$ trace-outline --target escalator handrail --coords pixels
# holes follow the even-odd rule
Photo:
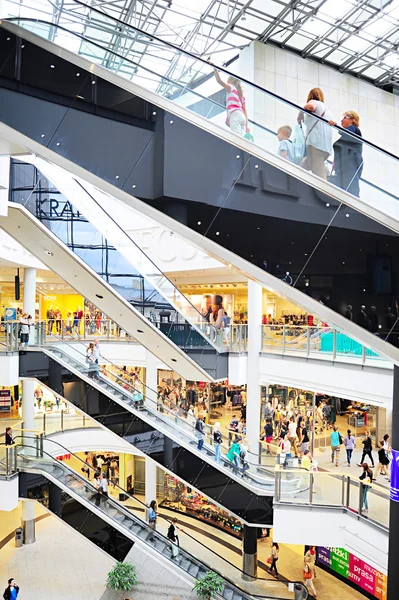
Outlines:
[[[88,486],[96,493],[97,490],[92,483],[77,472],[47,452],[43,450],[42,453],[49,457],[53,463],[70,472]],[[118,509],[125,513],[130,519],[139,521],[148,528],[148,523],[133,513],[108,494],[107,501],[114,505]],[[258,595],[254,596],[242,589],[236,584],[221,574],[212,567],[209,567],[233,587],[237,589],[242,593],[250,597],[263,598],[269,600],[270,596],[264,596]],[[81,463],[95,472],[96,470],[85,462],[79,457],[57,441],[45,439],[57,445],[64,450],[66,454],[70,454]],[[117,484],[118,489],[124,494],[131,498],[147,510],[148,506],[144,503],[124,490]],[[181,548],[179,549],[188,555],[192,561],[201,566],[208,566],[201,562],[189,552]],[[214,552],[208,548],[201,542],[184,531],[186,535],[212,553]],[[235,565],[219,555],[224,561],[245,575],[248,575]],[[163,534],[156,530],[154,534],[159,536],[169,544],[169,539]],[[16,445],[22,447],[37,450],[36,446],[30,446],[24,443]],[[157,513],[157,517],[162,519],[169,523],[171,522],[165,517]],[[270,582],[273,581],[265,578],[257,578],[258,580]],[[40,459],[41,457],[32,456],[27,458]],[[24,439],[35,439],[28,436],[24,436]],[[16,439],[23,436],[17,436],[13,439]],[[277,597],[275,600],[279,600]]]
[[[247,85],[280,101],[299,111],[306,113],[322,122],[327,123],[326,119],[309,111],[289,100],[281,98],[279,95],[266,89],[261,86],[231,72],[224,67],[220,67],[186,50],[181,49],[172,43],[147,32],[106,13],[79,0],[72,0],[77,4],[104,17],[116,23],[120,26],[134,31],[174,50],[206,65],[221,71],[225,74],[238,79]],[[336,124],[334,128],[343,133],[357,140],[361,141],[367,145],[399,162],[399,157],[392,153],[367,140],[362,137],[355,134]],[[18,18],[3,19],[6,21],[18,20]],[[22,17],[23,20],[41,21],[38,19],[26,19]],[[68,14],[77,15],[72,11],[68,11]],[[59,27],[58,23],[51,25]],[[88,42],[92,43],[92,41],[84,39]],[[125,60],[129,60],[121,56]]]
[[[12,17],[2,20],[5,22],[15,23],[22,22],[32,22],[39,23],[51,26],[66,32],[97,48],[104,50],[103,46],[93,40],[87,40],[84,36],[61,25],[52,23],[46,20],[40,19],[21,17]],[[249,85],[256,87],[261,91],[274,97],[275,99],[288,104],[292,107],[326,123],[325,119],[300,107],[270,91],[264,89],[240,76],[240,80]],[[376,150],[398,161],[399,157],[369,141],[337,125],[332,127],[346,135],[357,139]],[[399,201],[399,197],[395,195],[391,192],[382,188],[376,184],[361,176],[360,180],[364,182],[371,187],[394,199]],[[107,52],[146,71],[151,74],[158,76],[159,74],[146,67],[137,64],[132,60],[121,55],[107,48]],[[189,89],[190,93],[219,107],[224,111],[226,107],[214,99],[210,99],[202,95],[194,89]],[[275,132],[267,127],[249,119],[249,122],[258,128],[276,137]],[[171,46],[177,50],[179,48],[171,44],[141,30],[137,29],[139,33]],[[83,5],[109,18],[114,18],[99,10],[82,3],[78,0],[72,0],[75,2]],[[193,58],[209,65],[214,66],[213,64],[187,52],[182,50],[181,52],[189,55]],[[168,81],[174,85],[187,88],[179,83],[163,75],[162,78]],[[230,76],[236,76],[222,67],[214,67]],[[126,26],[136,30],[134,26],[125,24]],[[327,162],[332,165],[334,161],[328,160]]]
[[[200,324],[208,326],[216,330],[216,328],[213,324],[206,322],[198,309],[194,305],[189,298],[182,293],[173,283],[169,277],[162,272],[156,264],[139,246],[132,238],[108,212],[94,197],[79,180],[73,177],[74,180],[92,200],[96,205],[117,228],[122,234],[126,236],[131,243],[138,249],[160,274],[177,292],[183,296],[192,309],[197,313],[200,318]],[[190,326],[194,328],[201,333],[202,336],[205,337],[201,329],[197,327],[195,323],[191,324],[183,312],[182,315]],[[149,279],[149,283],[154,287],[154,283],[153,285]],[[161,291],[158,292],[162,295]]]

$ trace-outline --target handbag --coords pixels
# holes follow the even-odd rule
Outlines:
[[[267,559],[267,561],[266,559],[267,564],[271,564],[273,559],[274,558],[270,555]]]
[[[339,442],[341,446],[343,443],[343,439],[341,434],[339,432]]]
[[[307,565],[306,564],[307,569],[305,568],[304,567],[303,573],[304,579],[307,580],[312,579],[312,572],[309,566]]]

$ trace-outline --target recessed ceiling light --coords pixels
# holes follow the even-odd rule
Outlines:
[[[220,234],[220,232],[216,232],[216,235],[219,236]]]
[[[156,111],[153,111],[152,115],[153,114],[154,117],[157,113],[156,112]]]
[[[137,329],[137,333],[143,334],[145,332],[143,330]]]
[[[240,155],[236,155],[236,159],[239,159],[240,157]]]
[[[79,77],[80,75],[79,71],[78,73],[77,71],[76,76]]]
[[[170,124],[173,124],[175,122],[172,120],[170,120]]]
[[[55,65],[53,63],[52,65],[51,63],[50,68],[55,69]]]
[[[47,250],[45,250],[45,253],[49,256],[53,256],[53,253],[51,251]]]
[[[349,216],[349,213],[346,213],[345,216],[347,218],[349,218],[350,214]]]
[[[177,362],[177,360],[173,358],[170,360],[173,362]]]
[[[198,220],[197,225],[201,225],[201,221],[199,221]]]
[[[330,207],[330,203],[326,203],[326,207]]]

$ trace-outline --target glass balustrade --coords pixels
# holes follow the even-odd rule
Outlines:
[[[323,508],[337,508],[345,510],[350,515],[361,516],[370,522],[388,530],[389,526],[389,512],[390,506],[389,489],[373,481],[370,485],[364,486],[357,475],[344,475],[340,473],[332,473],[320,471],[309,471],[305,469],[281,469],[277,466],[275,475],[276,479],[276,495],[275,502],[286,505],[296,505],[311,506]],[[368,511],[365,507],[364,496],[367,493]],[[289,487],[287,483],[291,481],[296,481]]]
[[[383,212],[397,216],[398,157],[368,141],[360,138],[338,126],[332,127],[326,122],[334,116],[319,117],[297,105],[241,77],[241,81],[244,86],[248,113],[248,125],[236,126],[235,119],[227,126],[224,94],[227,78],[237,76],[227,69],[215,65],[210,62],[110,16],[77,0],[63,8],[57,25],[52,23],[53,7],[50,1],[43,1],[34,14],[28,3],[8,1],[9,20],[88,59],[93,63],[103,66],[122,78],[128,79],[174,104],[176,109],[180,108],[210,121],[219,128],[235,133],[237,137],[237,144],[246,137],[252,141],[254,152],[261,149],[274,158],[280,153],[277,132],[280,126],[288,124],[295,133],[297,141],[303,141],[314,127],[323,128],[332,141],[339,141],[340,147],[336,149],[342,159],[343,167],[338,169],[338,159],[335,160],[335,170],[329,178],[332,195],[335,185],[360,198],[365,203],[379,208]],[[309,161],[298,148],[298,153],[277,163],[282,168],[297,173],[296,169],[309,168]],[[163,58],[148,55],[146,61],[141,61],[138,57],[144,45],[158,48]],[[118,53],[108,49],[109,36],[116,30],[121,33],[121,42]],[[357,159],[351,166],[346,168],[348,152],[356,153]],[[330,172],[332,167],[331,163],[325,168]],[[302,130],[296,131],[298,124],[302,125]],[[342,115],[335,115],[338,122]],[[318,177],[313,175],[316,184]]]

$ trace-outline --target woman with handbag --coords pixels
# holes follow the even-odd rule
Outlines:
[[[279,547],[278,543],[274,542],[273,541],[271,548],[271,552],[269,557],[267,561],[270,565],[270,574],[274,574],[275,577],[278,578],[277,564],[279,551]]]
[[[301,165],[326,181],[327,177],[325,162],[332,152],[332,130],[328,123],[332,116],[330,111],[324,103],[324,92],[319,88],[312,88],[309,93],[304,109],[322,118],[327,123],[323,123],[320,119],[316,119],[308,113],[300,112],[297,119],[299,124],[304,122],[306,129],[305,145],[306,149],[306,157]]]
[[[363,462],[361,466],[363,469],[363,471],[359,478],[361,482],[362,490],[362,513],[368,513],[368,493],[371,488],[371,484],[373,480],[373,473],[368,463]]]
[[[304,583],[307,588],[310,588],[314,598],[317,598],[317,594],[315,589],[313,580],[315,575],[313,570],[309,562],[305,561],[304,564],[303,571]]]

